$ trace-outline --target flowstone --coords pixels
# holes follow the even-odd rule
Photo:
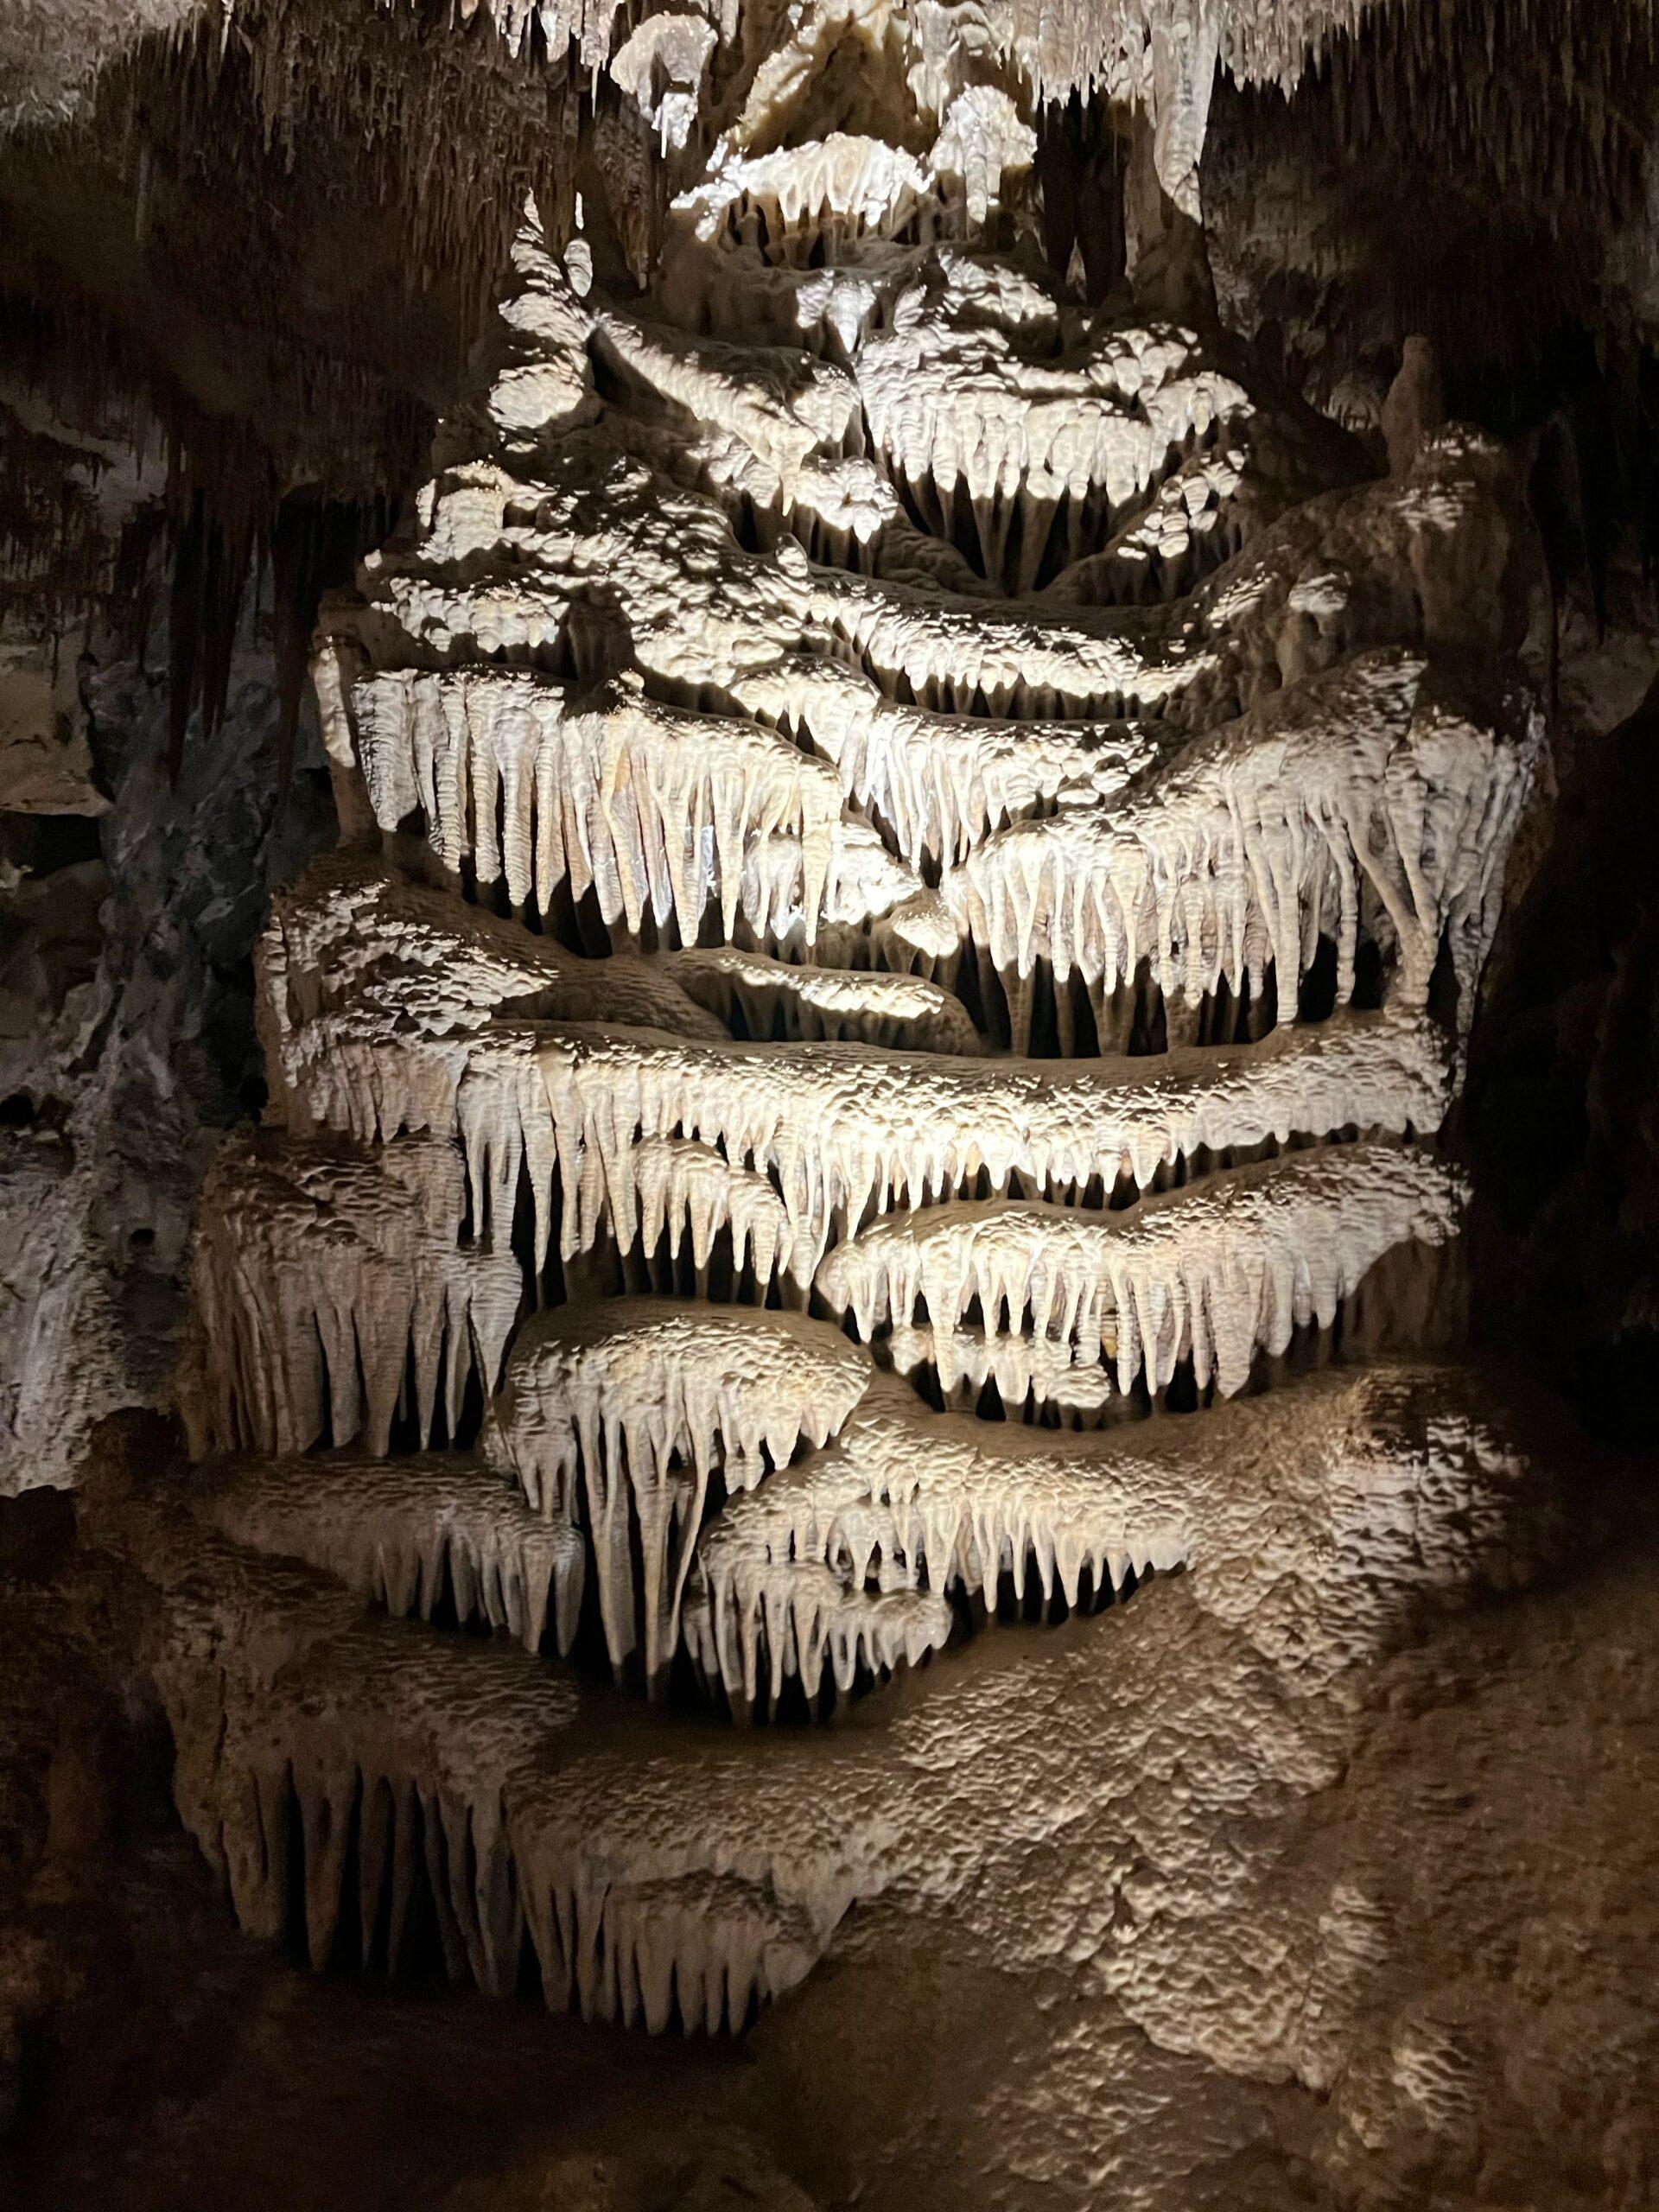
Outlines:
[[[248,1926],[274,1935],[302,1892],[311,1957],[396,1963],[418,1897],[429,1900],[450,1972],[505,1992],[532,1957],[549,2000],[621,2020],[733,2029],[809,1973],[852,1900],[950,1889],[926,1833],[940,1764],[983,1759],[981,1824],[1094,1751],[1067,1711],[1022,1751],[1019,1708],[949,1689],[957,1648],[1002,1618],[1104,1610],[1179,1572],[1165,1614],[1178,1674],[1230,1651],[1210,1734],[1260,1737],[1273,1790],[1313,1789],[1332,1771],[1343,1674],[1465,1582],[1522,1572],[1539,1532],[1525,1468],[1455,1373],[1377,1357],[1445,1343],[1465,1188],[1438,1147],[1541,745],[1541,718],[1505,658],[1522,629],[1529,555],[1511,460],[1478,432],[1442,425],[1383,481],[1362,481],[1302,420],[1260,402],[1235,351],[1165,319],[1082,304],[1027,252],[1034,134],[1000,85],[933,81],[917,51],[909,145],[790,119],[817,65],[778,77],[771,127],[734,126],[669,208],[662,264],[633,297],[525,220],[486,383],[403,528],[323,611],[315,675],[346,845],[279,894],[258,965],[269,1125],[220,1159],[195,1234],[198,1337],[186,1398],[204,1466],[188,1499],[137,1515],[134,1540],[162,1593],[156,1664],[180,1748],[178,1799]],[[688,1721],[671,1751],[627,1736],[617,1691],[798,1721],[927,1665],[843,1758],[787,1729],[721,1746]],[[656,17],[617,62],[676,148],[685,117],[659,72],[704,67]],[[1160,1933],[1090,1972],[1136,2024],[1173,2001]],[[1230,1786],[1211,1745],[1185,1864],[1216,1841]],[[1065,1949],[1041,1900],[1020,1894],[989,1939]],[[1115,1628],[1099,1621],[1053,1671],[1108,1667]],[[1157,1626],[1137,1630],[1137,1681],[1158,1677]]]

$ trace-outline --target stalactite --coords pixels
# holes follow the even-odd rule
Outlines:
[[[550,1628],[561,1655],[569,1655],[578,1629],[585,1577],[585,1546],[573,1523],[531,1512],[504,1484],[465,1459],[436,1456],[429,1459],[289,1460],[241,1465],[211,1486],[204,1503],[205,1516],[229,1538],[258,1551],[303,1560],[399,1617],[416,1616],[429,1623],[448,1605],[462,1624],[479,1618],[537,1652]]]
[[[932,1352],[942,1388],[954,1388],[957,1325],[976,1306],[988,1332],[1051,1338],[1069,1347],[1079,1366],[1106,1360],[1122,1394],[1141,1381],[1155,1395],[1190,1358],[1198,1388],[1231,1395],[1245,1386],[1259,1353],[1282,1355],[1298,1326],[1329,1329],[1370,1268],[1400,1243],[1445,1245],[1457,1233],[1464,1194],[1458,1177],[1424,1148],[1338,1146],[1222,1173],[1106,1214],[1028,1201],[962,1202],[887,1216],[827,1255],[814,1281],[818,1295],[868,1343],[884,1323],[906,1324],[920,1307],[933,1328]]]
[[[1433,1024],[1410,1014],[1344,1014],[1223,1055],[1187,1047],[1155,1058],[1035,1063],[832,1043],[734,1043],[698,999],[697,955],[576,960],[506,923],[342,855],[282,894],[259,960],[263,1024],[274,1091],[296,1134],[328,1128],[372,1144],[413,1129],[456,1140],[467,1165],[475,1224],[510,1221],[522,1162],[531,1177],[537,1267],[552,1236],[555,1171],[562,1194],[559,1248],[566,1259],[591,1248],[603,1222],[629,1247],[639,1216],[637,1141],[689,1137],[776,1183],[788,1224],[788,1268],[804,1287],[834,1234],[901,1192],[951,1194],[1018,1176],[1038,1189],[1147,1188],[1166,1163],[1225,1156],[1351,1128],[1428,1131],[1439,1127],[1446,1097],[1447,1058]],[[778,991],[813,988],[811,970],[781,973]],[[691,963],[686,989],[676,984],[676,958]],[[849,976],[841,996],[857,1003],[860,978]]]
[[[215,1165],[193,1253],[193,1284],[200,1332],[186,1405],[194,1448],[300,1453],[326,1436],[343,1446],[361,1433],[371,1452],[386,1453],[400,1413],[425,1445],[439,1428],[454,1441],[474,1375],[486,1395],[494,1386],[523,1294],[522,1271],[510,1250],[461,1248],[454,1240],[464,1210],[463,1162],[452,1145],[416,1139],[368,1154],[330,1141],[230,1145]]]
[[[521,1332],[484,1442],[492,1462],[517,1474],[532,1508],[560,1522],[580,1518],[594,1547],[607,1645],[618,1675],[637,1649],[651,1681],[661,1678],[678,1643],[681,1600],[713,1473],[719,1471],[728,1495],[753,1488],[788,1462],[804,1439],[821,1446],[834,1433],[868,1384],[869,1359],[831,1325],[799,1316],[632,1299],[543,1315]]]
[[[1298,1580],[1305,1570],[1291,1565],[1310,1506],[1320,1523],[1319,1548],[1377,1560],[1416,1550],[1421,1524],[1414,1500],[1438,1447],[1466,1451],[1463,1472],[1491,1510],[1528,1490],[1527,1470],[1480,1424],[1435,1433],[1415,1425],[1411,1402],[1427,1380],[1423,1370],[1383,1366],[1303,1380],[1284,1392],[1240,1399],[1198,1420],[1170,1415],[1081,1438],[926,1413],[901,1383],[878,1377],[831,1452],[814,1455],[729,1507],[701,1542],[686,1607],[686,1643],[701,1669],[740,1707],[775,1700],[791,1679],[816,1695],[827,1659],[843,1688],[855,1633],[872,1669],[917,1664],[945,1629],[945,1592],[982,1599],[993,1617],[1003,1586],[1018,1605],[1030,1587],[1046,1603],[1122,1599],[1149,1574],[1184,1569],[1227,1617],[1249,1618],[1247,1563],[1259,1546],[1273,1576]],[[1363,1649],[1384,1597],[1351,1605],[1336,1643],[1345,1657]],[[1318,1681],[1330,1667],[1287,1617],[1264,1630]],[[1520,1516],[1547,1528],[1550,1510],[1534,1494]]]
[[[252,561],[257,524],[249,508],[228,514],[214,512],[205,489],[189,486],[187,477],[183,506],[173,523],[168,550],[172,570],[169,612],[169,767],[176,777],[183,758],[188,728],[193,713],[200,709],[204,739],[212,740],[226,712],[232,648]]]
[[[1269,964],[1278,978],[1280,1017],[1294,1017],[1298,987],[1324,934],[1336,942],[1338,1004],[1351,999],[1362,927],[1390,950],[1397,1003],[1425,1005],[1443,944],[1458,974],[1460,1020],[1472,1019],[1474,984],[1491,941],[1505,863],[1542,753],[1541,718],[1524,706],[1512,737],[1479,715],[1419,656],[1395,651],[1365,654],[1268,699],[1242,721],[1165,758],[1110,814],[1080,804],[991,836],[944,880],[945,898],[968,938],[988,951],[1014,1012],[1014,1049],[1027,1049],[1033,972],[1039,948],[1058,988],[1079,974],[1091,993],[1103,1046],[1109,1032],[1108,1005],[1149,963],[1173,1023],[1181,1005],[1194,1014],[1224,983],[1236,999],[1249,984],[1258,998]]]

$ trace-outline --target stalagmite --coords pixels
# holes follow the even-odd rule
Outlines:
[[[1402,366],[1384,400],[1382,424],[1391,474],[1404,475],[1414,461],[1426,435],[1445,422],[1446,411],[1440,368],[1431,340],[1419,333],[1405,338]]]

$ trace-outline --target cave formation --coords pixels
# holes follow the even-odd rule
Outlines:
[[[1602,2208],[1655,2202],[1659,1686],[1650,1364],[1659,1329],[1651,868],[1659,540],[1659,31],[1643,0],[1084,0],[568,7],[518,0],[0,0],[0,2172],[21,2205],[660,2207]]]

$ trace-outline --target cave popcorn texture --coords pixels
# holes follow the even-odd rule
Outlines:
[[[1287,1668],[1316,1675],[1370,1648],[1414,1589],[1503,1567],[1516,1468],[1451,1371],[1384,1357],[1445,1345],[1465,1189],[1437,1148],[1542,734],[1508,665],[1529,556],[1509,457],[1478,433],[1443,425],[1382,481],[1300,480],[1282,457],[1296,438],[1190,330],[1090,312],[989,239],[1033,138],[1002,92],[950,105],[927,157],[852,136],[723,155],[673,208],[661,282],[625,302],[524,225],[486,394],[400,532],[325,611],[315,673],[346,842],[277,896],[257,968],[271,1115],[222,1154],[201,1202],[186,1412],[203,1471],[190,1497],[141,1516],[150,1572],[169,1595],[156,1664],[179,1745],[178,1802],[251,1929],[275,1936],[301,1891],[310,1956],[396,1966],[423,1893],[452,1974],[510,1992],[531,1954],[549,2000],[609,2018],[731,2030],[810,1971],[852,1899],[880,1890],[899,1773],[862,1752],[836,1808],[821,1804],[798,1740],[584,1764],[566,1745],[601,1696],[567,1656],[602,1656],[619,1682],[743,1716],[855,1695],[1012,1606],[1103,1605],[1174,1568]]]

